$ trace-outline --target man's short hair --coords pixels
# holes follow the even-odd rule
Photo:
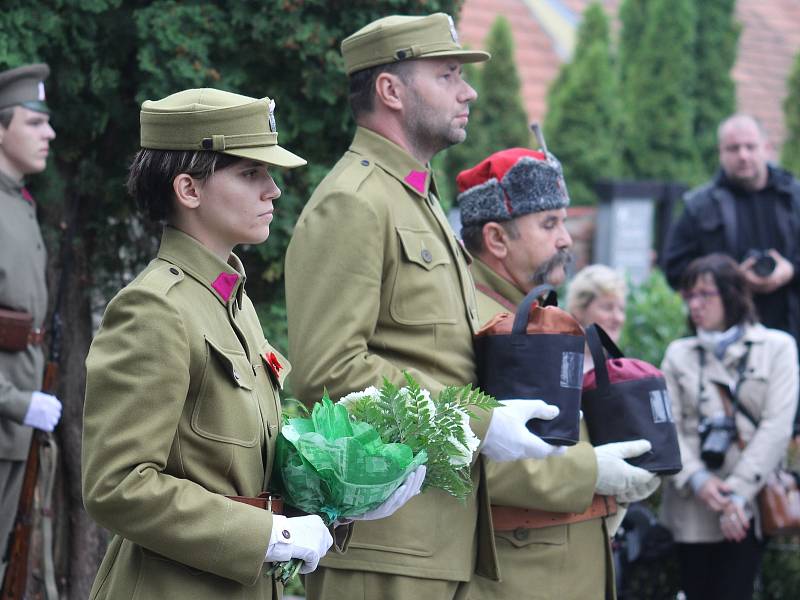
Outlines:
[[[13,118],[14,114],[15,106],[0,109],[0,125],[4,128],[8,128]]]
[[[374,110],[375,84],[378,77],[381,73],[389,73],[397,76],[406,84],[410,81],[413,75],[413,61],[406,60],[393,63],[382,64],[355,72],[349,77],[349,101],[352,114],[356,120],[362,115],[370,113]]]
[[[174,209],[174,196],[173,181],[179,175],[184,173],[204,183],[216,170],[221,170],[243,159],[239,157],[212,151],[186,151],[141,149],[134,158],[130,167],[126,186],[128,191],[134,199],[139,210],[153,221],[166,221],[172,216]]]
[[[463,226],[461,230],[461,234],[464,245],[471,254],[479,255],[484,251],[483,236],[483,227],[486,223]],[[515,219],[509,221],[499,222],[510,238],[514,240],[519,238],[520,234]]]
[[[733,121],[746,120],[752,122],[755,126],[762,138],[762,139],[767,140],[767,132],[760,120],[754,116],[746,113],[735,113],[726,118],[718,125],[717,132],[717,138],[718,144],[721,140],[722,134],[724,128]]]

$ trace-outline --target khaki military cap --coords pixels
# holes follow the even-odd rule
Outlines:
[[[140,116],[142,148],[169,150],[212,150],[277,166],[291,168],[305,165],[307,161],[278,145],[277,140],[278,135],[273,112],[275,103],[268,97],[258,99],[210,88],[184,90],[157,101],[145,101],[142,105]]]
[[[445,13],[437,13],[426,16],[390,16],[374,21],[348,37],[342,42],[341,49],[348,75],[373,66],[411,59],[454,56],[461,62],[481,62],[489,59],[491,55],[487,52],[464,50],[460,44],[453,19]]]
[[[19,105],[38,112],[49,113],[49,109],[45,103],[44,81],[48,76],[50,72],[48,65],[39,63],[20,67],[0,72],[0,109]]]

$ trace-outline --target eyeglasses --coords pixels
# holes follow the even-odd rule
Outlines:
[[[705,291],[691,292],[682,292],[681,294],[683,299],[687,304],[695,299],[699,299],[705,302],[712,298],[719,296],[719,291],[703,290]]]

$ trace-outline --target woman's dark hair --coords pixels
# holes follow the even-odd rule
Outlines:
[[[238,157],[213,151],[186,151],[141,149],[134,158],[131,164],[126,185],[128,191],[134,199],[139,210],[150,219],[154,221],[167,221],[174,211],[174,199],[173,180],[180,174],[184,173],[204,183],[215,171],[225,168],[243,159]]]
[[[7,128],[9,127],[13,117],[14,113],[14,106],[0,109],[0,126]]]
[[[729,256],[719,253],[713,253],[694,260],[688,265],[681,279],[681,291],[685,293],[690,291],[701,277],[707,274],[711,276],[719,292],[721,301],[725,312],[725,324],[726,328],[743,323],[753,323],[758,320],[749,285],[739,269],[739,265]],[[690,319],[690,328],[695,329]]]

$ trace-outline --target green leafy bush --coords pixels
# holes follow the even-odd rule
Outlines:
[[[687,323],[682,301],[679,295],[670,288],[661,270],[654,269],[646,281],[639,285],[629,284],[630,289],[627,301],[626,320],[620,343],[621,348],[627,356],[644,360],[657,366],[661,364],[666,348],[671,341],[688,335]]]

